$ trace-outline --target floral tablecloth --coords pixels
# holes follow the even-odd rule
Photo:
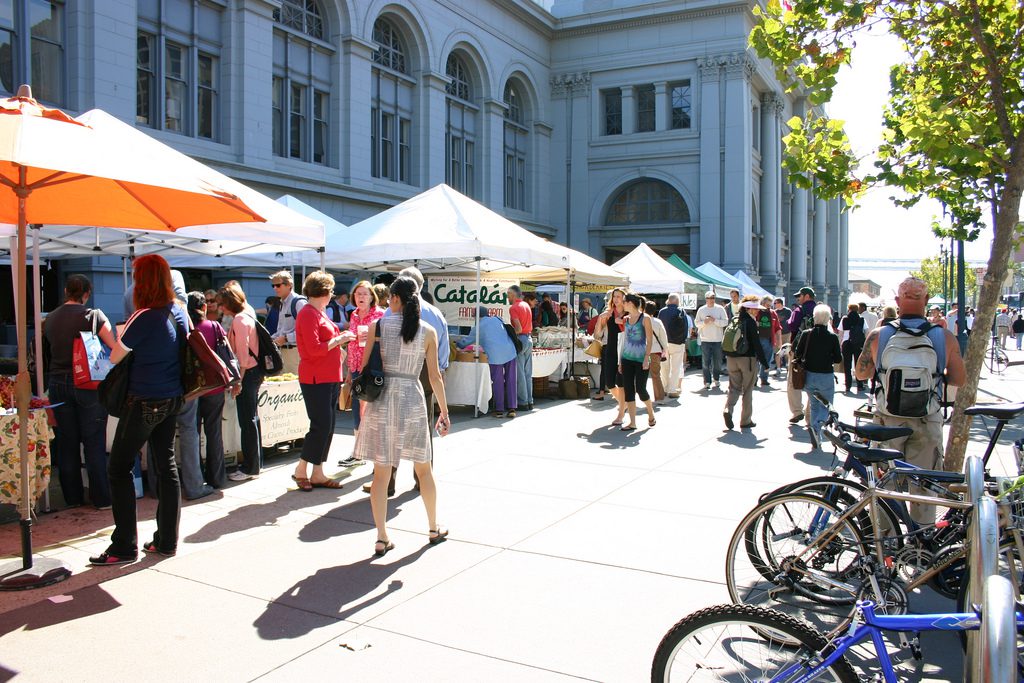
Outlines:
[[[21,504],[21,464],[19,448],[19,422],[17,414],[0,415],[0,503]],[[52,435],[45,410],[34,410],[30,413],[28,446],[29,456],[34,460],[32,500],[35,501],[47,488],[51,474],[50,441]]]

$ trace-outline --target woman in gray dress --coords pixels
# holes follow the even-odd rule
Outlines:
[[[421,322],[417,282],[407,277],[400,277],[390,286],[389,311],[381,320],[371,324],[362,366],[365,370],[374,343],[379,343],[385,378],[383,391],[375,401],[366,403],[356,448],[356,458],[374,462],[374,475],[371,490],[371,507],[378,535],[374,553],[380,557],[395,547],[387,535],[387,490],[392,470],[402,460],[412,460],[420,485],[420,492],[427,514],[430,544],[440,543],[448,536],[448,530],[436,524],[436,488],[431,467],[431,447],[425,397],[419,381],[421,369],[426,361],[430,383],[439,407],[439,415],[435,428],[441,436],[447,435],[450,425],[445,390],[438,363],[436,331],[428,324]]]

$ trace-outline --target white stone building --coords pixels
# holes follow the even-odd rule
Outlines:
[[[847,219],[840,206],[791,187],[779,165],[784,122],[804,105],[801,98],[783,92],[769,64],[755,58],[746,46],[756,0],[403,0],[14,0],[0,4],[0,87],[8,94],[27,81],[41,100],[78,112],[99,107],[272,196],[290,193],[348,225],[444,181],[535,232],[611,261],[641,241],[698,265],[709,259],[731,272],[742,268],[769,290],[782,293],[810,283],[833,306],[846,294]],[[120,262],[100,258],[63,267],[110,275],[120,289]],[[111,293],[98,283],[98,302]]]

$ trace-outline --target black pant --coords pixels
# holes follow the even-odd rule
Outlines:
[[[144,444],[148,442],[150,458],[157,471],[157,529],[153,540],[161,551],[172,551],[176,549],[180,506],[180,487],[173,446],[177,415],[183,404],[182,397],[152,399],[130,396],[127,412],[118,422],[108,464],[113,516],[115,524],[108,552],[118,556],[135,556],[138,550],[136,502],[134,480],[134,467],[136,455]]]
[[[96,390],[85,390],[75,388],[72,374],[50,375],[48,387],[50,402],[56,405],[53,411],[57,423],[56,436],[52,452],[65,502],[69,505],[81,505],[84,501],[84,489],[82,475],[82,450],[84,446],[85,464],[89,479],[90,499],[94,506],[101,507],[110,505],[110,493],[107,474],[106,431],[107,412],[99,402]]]
[[[260,386],[263,380],[263,374],[256,368],[249,368],[243,377],[241,390],[236,399],[236,409],[240,430],[241,449],[244,457],[243,472],[250,475],[258,475],[261,469],[263,460],[258,409],[258,399]]]
[[[225,392],[201,396],[198,400],[198,419],[203,429],[206,441],[206,455],[204,467],[204,476],[207,483],[215,488],[221,488],[225,485],[226,475],[222,431],[222,417],[225,400]]]
[[[301,453],[301,459],[314,465],[320,465],[324,463],[328,455],[334,433],[340,382],[309,384],[299,383],[307,415],[310,422],[310,427],[304,438]]]
[[[842,353],[844,366],[845,382],[845,386],[847,390],[851,389],[854,380],[852,374],[853,366],[863,349],[863,343],[861,342],[854,344],[852,341],[848,340],[842,343]],[[857,381],[858,389],[863,390],[864,386],[864,381]]]
[[[649,376],[649,369],[645,369],[642,362],[634,361],[626,359],[622,359],[621,363],[622,367],[622,376],[625,398],[626,403],[633,403],[638,395],[642,401],[646,402],[651,400],[646,386]]]

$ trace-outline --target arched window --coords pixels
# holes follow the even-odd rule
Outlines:
[[[324,26],[323,15],[316,0],[281,0],[281,8],[274,11],[274,20],[280,24],[320,40],[324,40]]]
[[[412,121],[415,81],[409,77],[409,60],[405,42],[396,26],[386,18],[379,18],[374,22],[373,39],[377,46],[373,59],[372,75],[371,134],[371,176],[408,184],[412,184]]]
[[[469,70],[463,58],[455,53],[451,53],[447,59],[446,73],[450,80],[446,88],[447,93],[446,144],[446,181],[450,186],[468,196],[473,197],[475,193],[475,150],[477,131],[477,118],[478,108],[473,102],[474,90]]]
[[[138,124],[185,135],[217,140],[219,136],[220,122],[220,55],[222,47],[221,27],[224,12],[219,6],[197,0],[166,0],[158,7],[157,3],[138,3],[136,119]]]
[[[662,180],[642,179],[633,182],[622,189],[613,200],[607,212],[605,224],[611,226],[682,224],[690,222],[690,214],[687,206],[681,195],[673,188]]]
[[[274,71],[273,80],[273,154],[325,165],[329,163],[329,146],[331,74],[330,64],[333,51],[322,43],[327,32],[321,8],[317,0],[282,0],[281,8],[273,13],[277,23],[273,36]]]
[[[519,86],[511,80],[505,85],[504,98],[506,109],[504,127],[504,207],[523,211],[527,209],[527,193],[526,170],[528,142],[528,131],[524,109],[525,102]]]

